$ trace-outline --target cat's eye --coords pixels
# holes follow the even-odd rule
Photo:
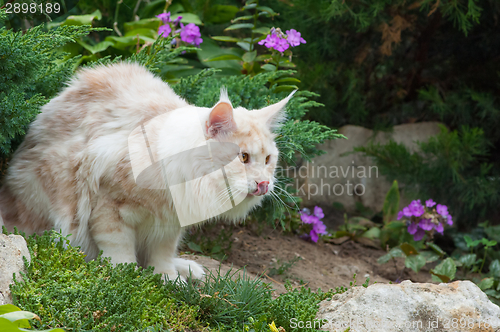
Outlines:
[[[247,153],[242,153],[240,158],[243,163],[248,163],[249,161],[249,154]]]
[[[268,164],[270,160],[270,156],[269,154],[266,158],[265,163]]]

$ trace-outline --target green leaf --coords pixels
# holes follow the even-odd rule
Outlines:
[[[393,258],[401,257],[405,257],[405,255],[402,250],[398,247],[394,247],[386,254],[380,257],[377,261],[378,264],[384,264],[386,263]]]
[[[252,4],[245,5],[243,8],[243,10],[245,10],[252,9],[257,7],[257,4],[255,3],[250,3]]]
[[[257,52],[257,51],[253,50],[255,51],[247,52],[245,53],[242,58],[244,62],[252,62],[256,58]]]
[[[197,244],[193,242],[189,242],[188,245],[189,248],[194,251],[198,252],[203,253],[203,252],[200,246]]]
[[[213,247],[211,251],[212,254],[215,254],[220,252],[222,248],[220,248],[222,247],[217,245]]]
[[[276,66],[271,64],[266,64],[261,67],[261,68],[267,71],[274,71],[276,70]]]
[[[206,62],[216,61],[231,60],[235,60],[242,61],[244,60],[240,57],[236,55],[232,54],[223,54],[225,55],[220,55],[210,58],[203,60]]]
[[[490,277],[491,278],[485,278],[480,281],[478,285],[479,288],[483,291],[484,291],[493,287],[494,283],[494,278]]]
[[[184,24],[195,23],[193,24],[199,25],[203,25],[203,23],[200,19],[198,15],[191,13],[177,13],[179,14],[172,15],[170,19],[175,20],[177,17],[182,16],[181,22]]]
[[[404,243],[400,245],[401,250],[405,253],[406,256],[414,255],[418,255],[419,254],[418,250],[408,243]]]
[[[266,27],[260,27],[258,28],[252,29],[252,32],[266,35],[270,33],[270,28]]]
[[[481,242],[482,241],[478,240],[473,241],[469,236],[465,235],[464,238],[464,239],[466,242],[467,247],[472,248],[473,248],[480,244]]]
[[[138,38],[135,36],[126,36],[121,37],[113,36],[109,36],[105,38],[105,41],[111,42],[113,43],[112,47],[123,50],[127,48],[128,47],[137,45]],[[156,40],[151,38],[143,36],[139,36],[139,43],[142,44],[146,42],[148,42],[152,43]]]
[[[286,77],[284,78],[280,78],[274,82],[278,84],[287,82],[294,83],[300,83],[301,81],[299,79],[291,77]]]
[[[381,234],[380,228],[376,227],[373,227],[371,228],[360,236],[365,237],[372,239],[378,239],[380,236],[380,232]]]
[[[455,278],[456,270],[456,265],[453,259],[451,258],[447,258],[444,260],[432,270],[431,269],[431,273],[440,279],[436,281],[448,282],[454,279]],[[435,280],[434,276],[432,280]]]
[[[124,23],[124,29],[125,33],[126,33],[133,30],[140,29],[150,29],[156,31],[157,31],[160,25],[162,24],[160,19],[154,18],[148,18],[146,19],[142,19],[137,21],[133,21]]]
[[[136,29],[128,31],[124,36],[128,36],[137,37],[138,34],[141,37],[145,37],[153,39],[155,39],[158,34],[156,30],[149,29],[143,28],[139,28],[141,29]]]
[[[425,258],[427,263],[433,262],[439,259],[440,255],[432,251],[423,251],[419,253]]]
[[[238,42],[237,43],[238,47],[239,46],[246,51],[249,51],[250,49],[250,45],[251,47],[250,43],[244,41],[240,41]]]
[[[16,306],[12,304],[3,304],[5,305],[0,305],[0,316],[6,313],[14,312],[17,311],[21,311],[21,309]]]
[[[260,55],[256,57],[256,61],[261,61],[268,60],[272,58],[272,54],[262,54],[264,55]]]
[[[427,242],[426,244],[435,252],[439,255],[441,256],[445,255],[445,253],[440,247],[435,244],[431,242]]]
[[[290,91],[296,90],[300,89],[295,85],[280,85],[275,88],[274,87],[274,92]]]
[[[233,30],[247,28],[253,28],[254,26],[254,24],[252,23],[239,23],[231,25],[225,29],[224,30],[224,31],[228,31]]]
[[[90,45],[80,40],[77,40],[77,43],[84,47],[87,50],[93,54],[99,53],[106,50],[109,46],[113,46],[114,44],[113,42],[109,41],[104,41],[99,43],[95,45]]]
[[[29,328],[31,327],[28,321],[28,319],[35,319],[40,320],[40,318],[35,314],[30,312],[24,311],[17,311],[13,312],[7,313],[1,315],[0,317],[7,319],[12,322],[16,322],[15,323],[18,327],[25,328]]]
[[[257,9],[258,10],[260,11],[269,13],[271,15],[276,15],[276,14],[273,9],[269,8],[271,7],[263,6],[258,6]]]
[[[492,261],[489,266],[489,273],[491,276],[496,278],[500,278],[500,261],[497,259],[496,259]]]
[[[417,273],[418,273],[423,266],[425,266],[426,262],[426,258],[423,256],[419,254],[420,255],[415,255],[407,256],[405,260],[405,267],[410,268]]]
[[[102,19],[102,15],[100,11],[96,9],[93,13],[85,15],[72,15],[67,17],[66,20],[61,23],[61,25],[92,25],[93,20],[100,20]]]
[[[399,191],[398,182],[394,180],[392,185],[387,194],[383,206],[383,218],[385,224],[393,220],[398,213],[400,200],[400,195]]]
[[[487,247],[491,247],[496,245],[497,243],[497,242],[493,240],[489,240],[485,238],[482,238],[481,241],[482,244]]]
[[[252,15],[249,15],[245,16],[241,16],[236,18],[232,20],[232,23],[244,20],[249,20],[253,19],[253,16]]]
[[[234,37],[224,36],[212,36],[214,37],[210,37],[214,40],[228,42],[238,42],[241,40],[239,39]]]
[[[231,5],[211,5],[206,13],[205,12],[204,19],[205,23],[222,24],[231,21],[236,15],[239,11],[238,7]]]
[[[476,260],[476,254],[464,254],[466,255],[462,255],[459,259],[459,263],[460,261],[464,266],[469,267],[470,267],[475,264]]]

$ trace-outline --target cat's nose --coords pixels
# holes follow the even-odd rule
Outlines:
[[[269,181],[260,181],[262,182],[258,183],[258,190],[260,195],[263,195],[267,193],[268,189]]]

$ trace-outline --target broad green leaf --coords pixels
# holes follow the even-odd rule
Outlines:
[[[482,244],[487,247],[491,247],[496,245],[497,243],[497,242],[493,240],[489,240],[485,238],[482,238],[481,241]]]
[[[439,259],[440,255],[432,251],[423,251],[419,254],[425,258],[427,263],[433,262]]]
[[[480,281],[478,285],[479,288],[483,291],[484,291],[493,287],[494,283],[494,278],[490,277],[491,278],[485,278]]]
[[[214,40],[228,42],[238,42],[241,40],[239,39],[234,37],[224,36],[212,36],[214,37],[210,37]]]
[[[405,267],[410,268],[417,273],[418,273],[423,266],[425,266],[426,262],[426,258],[423,256],[419,254],[420,255],[415,255],[407,256],[405,260]]]
[[[404,243],[400,245],[401,250],[405,253],[406,256],[417,255],[419,254],[418,250],[408,243]]]
[[[427,242],[429,243],[426,243],[431,249],[439,255],[441,256],[445,255],[445,253],[440,247],[435,244],[431,242]]]
[[[474,241],[467,235],[465,235],[464,238],[465,242],[466,240],[467,247],[471,248],[475,247],[481,243],[481,241],[480,240],[476,240]]]
[[[203,252],[200,246],[197,244],[193,242],[189,242],[188,245],[189,248],[194,251],[198,252],[203,253]]]
[[[17,332],[21,331],[16,324],[4,318],[0,317],[0,331],[5,332]]]
[[[492,289],[488,289],[483,292],[489,296],[493,297],[497,299],[500,299],[500,292],[496,291]]]
[[[258,5],[257,10],[264,12],[266,12],[272,15],[275,15],[276,14],[273,9],[269,8],[271,7],[263,6],[259,6]]]
[[[125,33],[126,33],[133,30],[140,29],[150,29],[156,31],[157,31],[159,27],[162,23],[159,19],[155,18],[148,18],[146,19],[142,19],[137,21],[133,21],[124,23],[124,29]]]
[[[439,278],[437,281],[439,281],[439,279],[443,282],[448,282],[454,279],[456,274],[456,265],[453,259],[451,258],[447,258],[444,260],[432,270],[431,269],[431,273],[435,276]],[[434,278],[433,276],[433,280],[437,280]]]
[[[249,20],[253,19],[253,16],[252,15],[249,15],[245,16],[241,16],[236,18],[232,20],[232,23],[244,20]]]
[[[170,19],[175,20],[177,17],[182,16],[181,22],[184,24],[195,23],[193,24],[199,25],[203,25],[203,23],[200,19],[198,15],[191,13],[177,13],[179,14],[172,15]]]
[[[496,259],[492,261],[489,266],[489,273],[491,276],[496,278],[500,278],[500,261],[497,259]]]
[[[362,237],[366,237],[368,238],[375,239],[379,238],[380,234],[381,233],[380,228],[376,227],[372,227],[367,231],[362,234]]]
[[[231,25],[225,29],[224,30],[224,31],[228,31],[233,30],[247,28],[253,28],[254,26],[254,24],[252,23],[239,23]]]
[[[156,30],[142,28],[140,29],[136,29],[129,31],[125,34],[126,37],[131,36],[136,38],[138,34],[141,37],[145,37],[155,39],[158,34]]]
[[[102,15],[100,11],[96,9],[93,13],[85,15],[71,15],[66,18],[67,19],[60,24],[62,25],[92,25],[93,20],[100,20],[102,19]]]
[[[393,220],[398,213],[399,208],[400,198],[398,183],[395,179],[392,185],[387,194],[383,206],[383,218],[385,224]]]
[[[238,7],[231,5],[214,5],[212,4],[206,12],[204,18],[205,23],[224,24],[222,23],[230,22],[236,15],[239,11]]]
[[[250,3],[252,4],[245,5],[243,8],[243,10],[245,10],[252,9],[257,7],[257,4],[255,3]]]
[[[267,60],[272,58],[272,55],[270,54],[265,54],[257,56],[255,60],[258,61],[262,61]]]
[[[240,42],[237,42],[238,47],[239,46],[246,51],[249,51],[250,49],[250,43],[242,41],[238,41]]]
[[[266,27],[258,27],[260,28],[252,29],[253,34],[254,33],[257,33],[266,35],[270,33],[270,28]]]
[[[231,60],[235,60],[242,61],[244,60],[240,57],[236,55],[232,54],[223,54],[225,55],[220,55],[204,60],[206,62],[216,61]]]
[[[381,264],[385,264],[386,263],[393,258],[404,257],[405,257],[405,255],[402,250],[398,247],[394,247],[386,254],[380,257],[377,261],[377,263]]]
[[[213,254],[217,253],[221,251],[221,246],[219,246],[217,245],[213,247],[211,251],[212,255]]]
[[[113,47],[119,49],[123,50],[127,48],[128,47],[137,45],[138,38],[135,36],[120,37],[114,36],[109,36],[105,38],[105,41],[113,42]],[[152,43],[156,40],[154,39],[143,36],[139,36],[139,42],[140,44],[144,44],[146,42],[150,42]]]
[[[16,311],[14,312],[6,313],[1,315],[0,317],[7,319],[12,322],[16,324],[18,327],[25,328],[29,328],[31,327],[28,321],[30,319],[35,319],[40,320],[40,318],[35,314],[30,312],[24,311]]]
[[[251,62],[255,60],[257,53],[257,51],[253,50],[255,51],[247,52],[245,53],[242,58],[244,62]]]
[[[469,267],[470,267],[475,264],[477,256],[475,255],[477,254],[465,254],[460,257],[459,260],[464,266]]]
[[[93,54],[95,54],[106,50],[109,46],[113,46],[114,44],[113,42],[109,41],[104,41],[99,43],[95,45],[91,45],[81,40],[76,40],[77,43]]]
[[[271,64],[266,64],[261,67],[261,68],[267,71],[272,71],[276,70],[276,66],[275,66]]]
[[[0,305],[0,315],[4,315],[3,314],[17,311],[21,311],[21,309],[16,306],[12,304],[3,304],[5,305]]]

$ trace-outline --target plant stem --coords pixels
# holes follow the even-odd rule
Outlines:
[[[479,272],[480,273],[481,273],[484,266],[485,261],[488,248],[489,247],[485,246],[485,249],[483,258]]]

